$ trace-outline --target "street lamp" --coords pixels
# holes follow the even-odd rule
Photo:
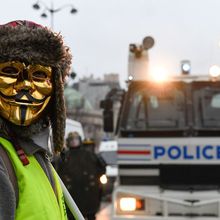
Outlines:
[[[40,17],[47,18],[47,13],[45,12],[49,12],[50,13],[51,21],[51,26],[52,30],[54,26],[54,13],[58,12],[67,7],[70,7],[71,8],[70,13],[73,14],[77,13],[77,9],[71,4],[66,4],[58,8],[54,8],[53,3],[52,1],[51,3],[51,7],[49,7],[42,1],[38,0],[32,7],[36,10],[39,10],[41,7],[42,4],[44,8],[42,13]]]

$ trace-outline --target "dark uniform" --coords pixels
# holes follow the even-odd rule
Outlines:
[[[58,167],[58,172],[65,185],[82,213],[86,219],[91,220],[95,220],[95,215],[99,209],[101,200],[101,194],[102,190],[100,181],[99,179],[101,175],[105,173],[105,165],[95,153],[86,150],[82,147],[70,147],[66,153],[65,160],[59,162]]]

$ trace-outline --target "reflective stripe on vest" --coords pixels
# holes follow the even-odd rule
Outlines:
[[[66,220],[67,218],[63,196],[61,188],[56,175],[57,175],[54,169],[52,169],[54,176],[57,190],[58,194],[58,201],[57,199],[50,182],[44,171],[34,156],[28,156],[30,163],[26,166],[24,166],[18,157],[12,145],[9,141],[5,139],[0,137],[0,142],[4,148],[6,150],[13,165],[17,178],[19,190],[19,199],[18,206],[16,210],[16,220]]]

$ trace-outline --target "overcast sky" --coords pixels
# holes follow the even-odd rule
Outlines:
[[[172,73],[180,73],[180,61],[184,59],[191,59],[192,70],[192,74],[203,74],[207,73],[210,65],[215,64],[220,64],[220,48],[218,45],[220,38],[220,0],[107,0],[53,0],[54,7],[58,8],[63,5],[71,3],[80,11],[74,15],[70,14],[68,7],[54,14],[54,30],[62,33],[66,42],[70,47],[74,57],[73,62],[73,67],[79,76],[84,76],[92,74],[97,77],[101,77],[105,73],[119,73],[121,82],[124,82],[127,78],[128,45],[131,43],[140,43],[144,37],[149,35],[155,38],[155,45],[149,52],[150,54],[151,66],[162,66],[168,69]],[[44,25],[50,26],[51,21],[50,17],[44,19],[40,17],[42,10],[36,11],[31,7],[37,1],[27,0],[7,0],[2,2],[0,9],[0,23],[2,24],[15,19],[24,19],[31,20]],[[48,0],[42,0],[50,8],[52,1]]]

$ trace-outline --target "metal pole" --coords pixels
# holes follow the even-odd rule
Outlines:
[[[54,9],[53,2],[51,2],[51,8],[49,9],[51,16],[51,28],[53,31],[54,27]]]

